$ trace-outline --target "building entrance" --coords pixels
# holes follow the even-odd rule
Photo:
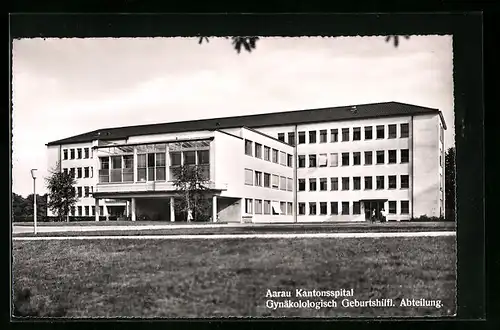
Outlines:
[[[365,201],[364,204],[365,220],[373,222],[382,220],[382,214],[381,212],[384,207],[384,200],[373,200],[369,201]]]

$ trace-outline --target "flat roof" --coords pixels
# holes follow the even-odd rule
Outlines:
[[[275,126],[281,126],[322,122],[384,117],[407,116],[426,114],[439,114],[445,130],[446,125],[441,112],[437,109],[396,102],[384,102],[376,103],[346,106],[278,112],[261,114],[216,118],[176,122],[105,128],[77,135],[47,143],[47,146],[75,143],[89,142],[95,140],[109,140],[124,139],[133,136],[208,130],[211,131],[228,128],[244,127],[253,128]]]

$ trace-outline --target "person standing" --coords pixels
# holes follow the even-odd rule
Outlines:
[[[381,212],[381,222],[385,222],[386,220],[386,215],[387,215],[384,207],[383,209],[382,207]]]

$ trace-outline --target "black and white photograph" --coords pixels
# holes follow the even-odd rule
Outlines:
[[[457,310],[457,268],[455,172],[455,125],[453,35],[405,35],[278,37],[259,36],[197,37],[16,38],[12,42],[12,316],[18,318],[154,318],[177,319],[212,318],[392,318],[455,317]]]

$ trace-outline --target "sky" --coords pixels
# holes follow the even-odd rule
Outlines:
[[[38,168],[40,177],[48,176],[46,143],[71,136],[102,128],[240,115],[392,101],[401,102],[440,109],[443,113],[448,129],[445,134],[446,147],[454,146],[453,68],[452,36],[415,36],[401,40],[398,47],[386,42],[384,36],[369,37],[340,37],[260,38],[254,51],[237,53],[232,47],[230,40],[212,37],[208,43],[198,44],[198,38],[87,38],[19,39],[12,43],[12,168],[13,192],[25,196],[32,193],[33,183],[29,169]],[[37,193],[46,193],[46,188],[38,183]]]

